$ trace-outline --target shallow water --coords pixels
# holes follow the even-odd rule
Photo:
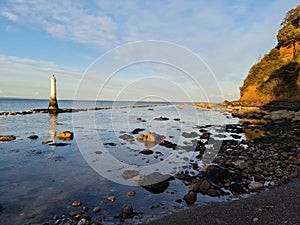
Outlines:
[[[65,113],[56,115],[40,114],[9,116],[0,116],[0,135],[14,135],[18,138],[12,142],[0,142],[0,201],[3,211],[0,215],[1,224],[40,224],[44,222],[54,223],[53,215],[68,216],[71,211],[79,211],[71,205],[73,201],[80,201],[91,210],[86,213],[93,217],[102,219],[103,224],[136,223],[187,207],[185,203],[176,203],[175,199],[182,199],[189,189],[182,181],[174,179],[167,182],[167,187],[159,193],[154,193],[141,186],[139,182],[124,177],[124,171],[133,169],[139,173],[138,178],[142,179],[149,174],[158,173],[165,175],[171,175],[184,170],[197,174],[190,166],[191,161],[197,163],[200,169],[205,163],[196,159],[197,154],[193,150],[193,140],[200,138],[186,138],[182,136],[183,132],[195,132],[200,136],[200,127],[210,124],[215,126],[205,128],[215,136],[222,134],[229,136],[224,132],[225,124],[237,123],[237,120],[221,113],[187,106],[182,109],[172,105],[163,107],[145,108],[124,108],[111,110],[88,111],[73,113]],[[157,144],[149,147],[154,153],[150,155],[145,155],[138,153],[149,146],[137,141],[135,137],[147,131],[161,135],[167,140],[178,145],[178,149],[174,150]],[[132,204],[135,212],[140,213],[133,219],[127,219],[121,223],[116,216],[121,215],[121,209],[123,204]],[[55,134],[67,130],[74,131],[74,139],[70,141],[62,141],[55,138]],[[201,204],[211,201],[221,201],[225,198],[213,198],[199,194],[196,204]],[[51,146],[47,144],[41,145],[42,140],[69,144],[65,146]],[[134,141],[130,142],[119,137],[123,134],[134,136]],[[116,202],[109,202],[104,198],[108,196],[115,196]],[[146,129],[138,134],[130,134],[136,128]],[[26,138],[33,134],[39,135],[39,139],[33,140]],[[96,214],[91,211],[97,205],[102,210]],[[135,191],[136,195],[132,197],[127,196],[128,191]],[[165,121],[154,120],[161,116],[169,118]],[[209,160],[210,152],[206,153]],[[175,122],[174,118],[181,118]]]

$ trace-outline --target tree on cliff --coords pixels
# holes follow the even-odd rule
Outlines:
[[[281,28],[278,33],[277,37],[278,43],[278,47],[279,49],[282,45],[283,47],[292,46],[293,48],[293,58],[295,58],[296,54],[296,43],[300,41],[300,5],[299,5],[295,8],[290,10],[286,15],[281,24]]]

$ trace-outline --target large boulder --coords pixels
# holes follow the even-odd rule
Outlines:
[[[152,133],[148,131],[149,132],[145,132],[145,133],[138,136],[137,135],[137,139],[139,142],[143,142],[145,147],[146,148],[148,149],[153,147],[158,144],[162,141],[164,137],[161,135],[157,135],[159,134]]]
[[[62,132],[56,135],[56,138],[63,140],[72,140],[73,138],[73,132],[69,131],[65,131],[63,132]]]
[[[17,138],[13,135],[3,135],[5,136],[0,136],[0,141],[4,142],[7,141],[12,141],[16,139]]]

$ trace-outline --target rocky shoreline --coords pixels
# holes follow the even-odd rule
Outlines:
[[[227,132],[229,130],[237,135],[244,133],[248,140],[228,140],[224,141],[212,165],[208,166],[205,171],[201,171],[195,176],[191,176],[187,173],[176,174],[176,178],[181,180],[189,185],[189,191],[183,198],[187,205],[191,205],[196,201],[199,194],[215,197],[232,194],[236,197],[259,192],[264,193],[264,190],[271,189],[278,186],[282,186],[300,175],[300,114],[298,102],[277,104],[272,103],[267,106],[265,104],[238,102],[226,103],[226,108],[231,112],[233,116],[241,118],[240,124],[233,124],[226,127]],[[202,213],[195,210],[192,212],[182,212],[162,218],[148,224],[163,224],[171,222],[174,224],[192,224],[196,222],[200,224],[201,221],[206,224],[239,224],[244,218],[236,218],[237,223],[233,223],[233,216],[238,216],[245,212],[237,213],[235,208],[233,212],[229,212],[224,216],[223,220],[219,220],[213,214],[217,215],[221,213],[211,207],[213,203],[208,206],[200,206],[203,211],[208,211],[207,214],[211,214],[211,218],[201,218]],[[216,203],[221,210],[225,210],[228,204],[234,205],[235,203]],[[258,222],[258,218],[255,217],[246,224],[253,224],[254,221],[257,224],[265,224],[265,221]],[[277,207],[275,202],[274,205],[266,206],[261,211],[271,208]],[[285,210],[292,210],[293,205],[284,205]],[[298,217],[292,221],[300,222],[300,218]],[[282,196],[276,196],[275,199],[280,200]],[[272,219],[272,213],[268,216]],[[183,215],[189,215],[192,217],[187,217]],[[242,202],[241,205],[248,204]],[[240,203],[236,203],[237,208]],[[271,222],[267,224],[277,224]],[[299,182],[299,178],[295,180]]]
[[[252,140],[241,140],[240,142],[233,140],[224,141],[212,165],[208,166],[205,171],[201,171],[195,176],[191,176],[185,172],[176,175],[176,178],[182,180],[186,183],[190,183],[189,192],[183,197],[188,205],[193,204],[196,200],[197,193],[215,197],[231,193],[235,195],[248,194],[272,186],[279,186],[300,175],[299,164],[300,166],[300,142],[299,138],[300,132],[300,121],[270,121],[267,123],[258,123],[249,120],[241,122],[241,125],[231,125],[226,129],[235,129],[238,134],[248,130],[258,133],[258,129],[263,135]]]
[[[154,110],[150,107],[165,106],[170,106],[170,104],[151,104],[147,105],[142,105],[122,106],[112,106],[102,107],[82,108],[64,108],[56,110],[46,108],[42,109],[35,109],[24,111],[14,111],[10,112],[6,111],[4,112],[0,112],[0,116],[10,116],[23,115],[27,115],[41,113],[55,113],[53,114],[62,113],[72,113],[84,111],[89,111],[108,110],[114,109],[131,108],[149,108],[149,110]]]

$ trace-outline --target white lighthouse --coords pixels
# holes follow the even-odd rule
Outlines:
[[[51,80],[51,85],[50,100],[49,104],[48,109],[55,112],[59,109],[57,102],[56,93],[56,79],[54,75],[52,75]]]

